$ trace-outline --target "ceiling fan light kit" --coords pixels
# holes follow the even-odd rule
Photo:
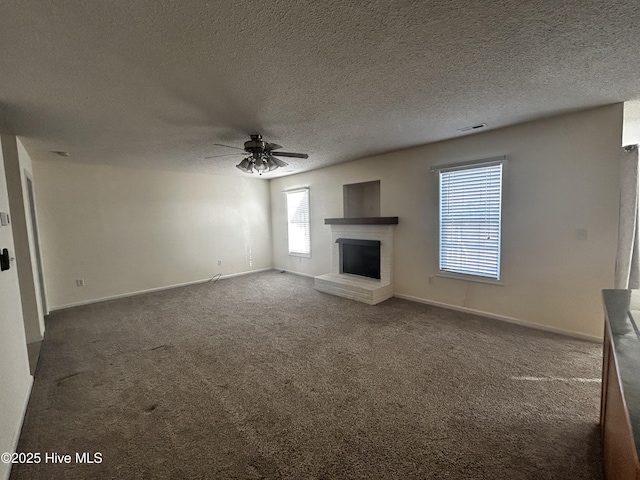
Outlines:
[[[240,164],[236,165],[237,168],[246,173],[252,173],[251,164],[251,163],[247,157],[240,162]]]
[[[271,172],[278,168],[287,166],[288,163],[276,157],[278,156],[293,158],[308,158],[307,154],[287,152],[276,152],[283,147],[281,145],[264,142],[261,135],[258,134],[249,136],[252,139],[244,143],[244,151],[251,155],[243,159],[236,167],[243,172],[251,174],[255,171],[262,175],[263,172]],[[221,144],[215,144],[213,145],[239,149],[239,148]],[[206,157],[210,159],[215,157]]]

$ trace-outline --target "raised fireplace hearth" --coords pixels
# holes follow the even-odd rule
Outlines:
[[[364,217],[351,219],[349,218],[325,219],[325,223],[331,226],[333,247],[331,272],[315,277],[314,285],[317,290],[374,305],[393,296],[392,268],[394,229],[399,217]]]

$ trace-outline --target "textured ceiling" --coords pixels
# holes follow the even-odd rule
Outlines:
[[[240,157],[202,158],[231,152],[211,143],[242,144],[250,133],[261,133],[267,141],[281,144],[289,151],[309,153],[309,159],[288,159],[290,166],[263,177],[268,178],[458,136],[457,128],[482,123],[495,128],[551,115],[640,97],[640,4],[639,0],[599,1],[582,0],[364,1],[327,0],[127,1],[0,0],[0,130],[21,135],[33,158],[57,158],[50,150],[67,150],[76,161],[207,172],[228,175],[245,175],[234,167]]]

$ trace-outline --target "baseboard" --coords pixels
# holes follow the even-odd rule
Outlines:
[[[395,293],[394,297],[407,300],[439,307],[468,313],[531,328],[589,341],[596,343],[602,343],[603,338],[566,330],[550,326],[535,323],[511,317],[459,306],[429,300],[407,295],[399,294]]]
[[[21,414],[17,428],[18,429],[15,431],[10,454],[17,451],[19,440],[30,397],[34,379],[33,380],[33,376],[29,376],[29,382],[25,397]],[[8,464],[6,475],[4,480],[8,480],[10,476],[12,464]]]
[[[253,274],[263,272],[270,271],[274,268],[270,267],[265,267],[267,268],[263,268],[249,271],[247,271],[219,276],[219,279],[224,279]]]
[[[309,274],[295,271],[282,268],[278,268],[274,267],[272,269],[277,271],[284,272],[292,274],[310,278],[314,279],[316,275]]]
[[[97,303],[112,300],[136,296],[138,295],[166,290],[181,287],[209,282],[212,278],[207,278],[187,282],[137,291],[94,299],[62,305],[50,308],[50,312],[57,311],[69,308]],[[272,270],[272,267],[265,268],[247,271],[224,275],[222,275],[217,279],[223,279],[246,275]],[[215,279],[217,275],[213,277]]]
[[[41,342],[44,338],[44,334],[41,333],[34,337],[30,337],[26,339],[26,343],[28,344],[32,343]]]

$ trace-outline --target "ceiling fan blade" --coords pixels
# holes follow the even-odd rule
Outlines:
[[[289,165],[288,163],[280,159],[279,159],[272,155],[269,155],[269,158],[279,167],[284,167]]]
[[[271,151],[283,148],[282,146],[277,144],[271,143],[267,143],[266,145],[266,149],[269,151]]]
[[[278,156],[294,158],[302,158],[306,159],[308,158],[308,154],[297,153],[285,152],[271,152],[271,155]]]
[[[241,155],[245,155],[245,153],[232,153],[230,154],[226,154],[211,156],[203,157],[206,159],[210,159],[214,158],[230,156]]]
[[[244,150],[245,149],[237,147],[223,144],[215,143],[211,144],[215,146],[220,146],[230,148],[241,150]]]

